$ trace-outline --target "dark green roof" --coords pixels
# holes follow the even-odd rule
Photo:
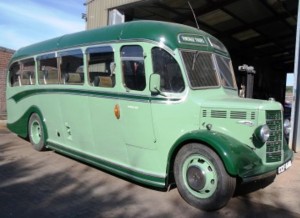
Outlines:
[[[194,48],[194,45],[182,44],[178,42],[178,34],[200,35],[205,37],[212,37],[205,32],[189,26],[179,24],[156,21],[134,21],[116,25],[110,26],[66,35],[24,47],[18,50],[13,56],[13,60],[15,60],[42,53],[53,51],[84,45],[106,43],[121,40],[149,40],[159,42],[163,36],[167,40],[163,43],[173,50],[179,47],[182,48]],[[205,46],[200,50],[212,50],[211,46]]]

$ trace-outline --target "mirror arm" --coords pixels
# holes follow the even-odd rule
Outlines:
[[[166,97],[168,96],[163,93],[157,88],[155,88],[155,89],[159,95]]]

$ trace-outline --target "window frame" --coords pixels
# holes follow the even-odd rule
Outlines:
[[[147,81],[146,66],[147,62],[145,58],[145,47],[142,45],[138,43],[133,43],[131,44],[124,44],[119,47],[119,51],[120,65],[121,66],[120,70],[122,78],[122,85],[126,90],[128,92],[132,92],[130,91],[137,92],[145,92],[147,87]],[[143,68],[142,69],[144,87],[141,89],[133,89],[129,87],[126,85],[126,81],[123,65],[123,61],[142,61]],[[128,56],[123,57],[122,54],[122,49],[125,47],[137,47],[141,48],[142,54],[142,56],[141,57],[135,56],[137,57],[130,57],[132,56],[126,57]],[[134,68],[134,65],[130,66],[129,66],[131,69],[131,71],[133,66]],[[129,65],[133,64],[129,62]]]
[[[18,74],[16,73],[20,72],[21,75],[21,66],[20,61],[16,61],[12,63],[9,67],[9,86],[12,87],[20,87],[22,86],[21,81],[20,75],[18,75],[18,77],[17,81],[18,85],[13,85],[16,84],[15,80],[12,80],[12,68],[14,65],[18,65],[19,68],[18,71],[14,72],[14,76]]]
[[[214,54],[213,57],[214,57],[215,65],[216,65],[219,78],[219,84],[220,86],[225,88],[227,89],[238,90],[237,84],[236,82],[236,78],[234,72],[233,66],[232,63],[232,59],[229,57],[228,57],[221,55],[218,54]],[[221,71],[220,67],[217,60],[217,56],[221,58],[223,58],[229,60],[230,60],[230,72],[232,79],[232,80],[234,87],[223,85],[222,79],[222,75],[223,77],[224,75]]]
[[[9,87],[14,87],[29,86],[36,85],[37,81],[36,80],[36,61],[34,57],[27,57],[27,58],[19,60],[16,61],[11,64],[10,63],[9,70],[9,79],[8,83]],[[25,74],[23,73],[25,72],[24,68],[24,64],[28,62],[33,62],[33,71],[31,75],[33,75],[33,78],[31,78],[29,78],[29,84],[24,84],[23,80],[25,79],[23,78]],[[12,74],[11,69],[16,63],[19,67],[18,74],[19,72],[18,78],[18,82],[17,80],[18,85],[12,85],[17,83],[15,81],[13,84],[11,78]],[[33,82],[32,83],[32,79],[35,81]]]
[[[22,76],[21,81],[23,80],[25,69],[24,70],[25,66],[26,61],[27,63],[29,62],[33,62],[33,70],[32,74],[33,76],[34,82],[30,81],[33,79],[31,78],[29,78],[29,83],[31,84],[24,84],[25,86],[27,85],[32,86],[30,85],[35,85],[37,81],[36,80],[36,72],[35,74],[36,68],[36,62],[34,58],[35,57],[29,57],[31,58],[27,58],[20,61],[21,65],[21,72]],[[28,70],[27,72],[29,72]]]
[[[184,93],[186,89],[186,83],[185,78],[184,71],[181,64],[180,65],[181,58],[180,61],[178,61],[175,56],[166,49],[156,45],[156,46],[151,47],[150,51],[151,55],[151,62],[152,70],[153,74],[155,74],[154,65],[154,61],[152,51],[157,48],[157,49],[161,49],[169,55],[171,56],[176,63],[177,64],[179,69],[180,69],[180,74],[182,79],[183,85],[183,89],[181,91],[177,92],[171,91],[167,91],[161,90],[161,92],[171,94],[173,95],[180,94]]]
[[[36,57],[37,72],[37,76],[38,84],[41,85],[60,85],[61,83],[61,78],[60,63],[60,59],[57,55],[57,52],[50,52],[52,53],[41,54]],[[44,78],[44,83],[41,82],[42,79],[40,79],[40,72],[42,69],[40,71],[41,64],[41,62],[39,61],[51,59],[54,58],[56,59],[57,78],[57,83],[45,83],[45,79]]]
[[[60,76],[59,80],[60,80],[59,84],[68,85],[76,85],[83,86],[85,83],[85,75],[84,71],[85,63],[84,58],[85,60],[85,54],[82,50],[81,48],[73,48],[69,50],[58,51],[57,54],[58,66],[60,74]],[[81,65],[83,70],[82,73],[78,73],[80,75],[75,75],[76,73],[69,73],[66,75],[64,74],[62,70],[63,58],[67,56],[74,56],[76,55],[81,55],[82,61],[82,65]],[[69,82],[68,83],[67,78],[71,78],[69,77],[75,78],[73,79],[77,82]],[[78,66],[77,70],[79,68]],[[77,81],[80,80],[80,82]]]
[[[85,68],[87,73],[87,81],[88,85],[92,87],[103,88],[111,88],[109,89],[116,87],[116,76],[115,69],[112,73],[111,70],[111,63],[115,64],[115,53],[114,48],[110,45],[98,45],[94,46],[91,46],[86,48],[84,53],[86,57],[86,64]],[[104,54],[106,53],[112,53],[111,58],[112,56],[112,61],[110,61],[109,68],[104,70],[108,72],[109,73],[103,72],[97,72],[100,73],[92,78],[91,77],[91,72],[89,68],[93,65],[89,65],[91,60],[90,54]],[[95,83],[97,79],[94,77],[98,77],[99,80],[97,85],[95,85]],[[107,66],[108,60],[100,64],[104,64],[106,65],[104,68]],[[103,75],[100,74],[103,73]],[[109,75],[109,76],[106,75],[110,74]]]

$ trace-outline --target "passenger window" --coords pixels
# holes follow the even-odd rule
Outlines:
[[[18,62],[13,63],[13,64],[10,68],[10,85],[12,86],[31,85],[35,84],[35,62],[33,58],[32,58]]]
[[[141,46],[133,45],[135,46],[123,46],[121,49],[121,53],[122,67],[124,83],[125,87],[126,87],[131,90],[136,90],[141,91],[145,89],[146,85],[145,73],[144,60],[143,50]]]
[[[21,86],[21,73],[20,64],[17,62],[16,62],[12,64],[9,70],[10,74],[10,85],[13,87],[17,86]]]
[[[111,88],[115,86],[115,71],[114,73],[115,66],[114,57],[114,53],[111,47],[109,46],[103,46],[101,47],[95,47],[89,48],[87,49],[88,65],[88,71],[89,81],[90,85],[98,87],[106,87]]]
[[[184,82],[180,68],[176,60],[167,52],[161,48],[155,46],[152,50],[153,72],[160,75],[161,79],[161,91],[166,92],[170,92],[177,93],[182,92],[185,88]]]
[[[82,85],[84,82],[83,61],[83,54],[81,50],[79,49],[78,49],[70,51],[62,52],[58,54],[61,58],[61,62],[60,67],[62,80],[64,84],[75,85]]]
[[[46,55],[38,57],[37,59],[39,62],[39,72],[38,70],[39,82],[41,84],[59,84],[59,77],[57,63],[57,59],[54,54],[49,54],[51,55]]]
[[[22,61],[22,76],[21,81],[22,85],[31,85],[35,84],[35,62],[33,58],[29,59]]]

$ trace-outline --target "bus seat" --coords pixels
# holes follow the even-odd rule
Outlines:
[[[99,86],[100,80],[99,76],[94,76],[93,85],[94,86]]]
[[[28,78],[29,82],[28,80],[28,85],[33,85],[34,72],[30,71],[27,71]]]
[[[82,84],[83,82],[83,76],[81,76],[81,73],[65,73],[64,76],[64,83],[73,84]]]
[[[100,86],[103,87],[113,87],[113,84],[112,79],[109,75],[109,77],[105,76],[100,76],[99,80],[100,78]]]
[[[12,86],[21,86],[22,85],[21,78],[20,74],[16,74],[14,77],[13,83]]]
[[[47,84],[48,74],[48,70],[44,70],[42,71],[43,73],[43,80],[44,84]]]
[[[32,85],[33,85],[32,75],[29,75],[29,84]]]
[[[103,87],[114,87],[115,83],[114,75],[112,76],[95,76],[94,81],[93,79],[93,84],[94,86]]]

